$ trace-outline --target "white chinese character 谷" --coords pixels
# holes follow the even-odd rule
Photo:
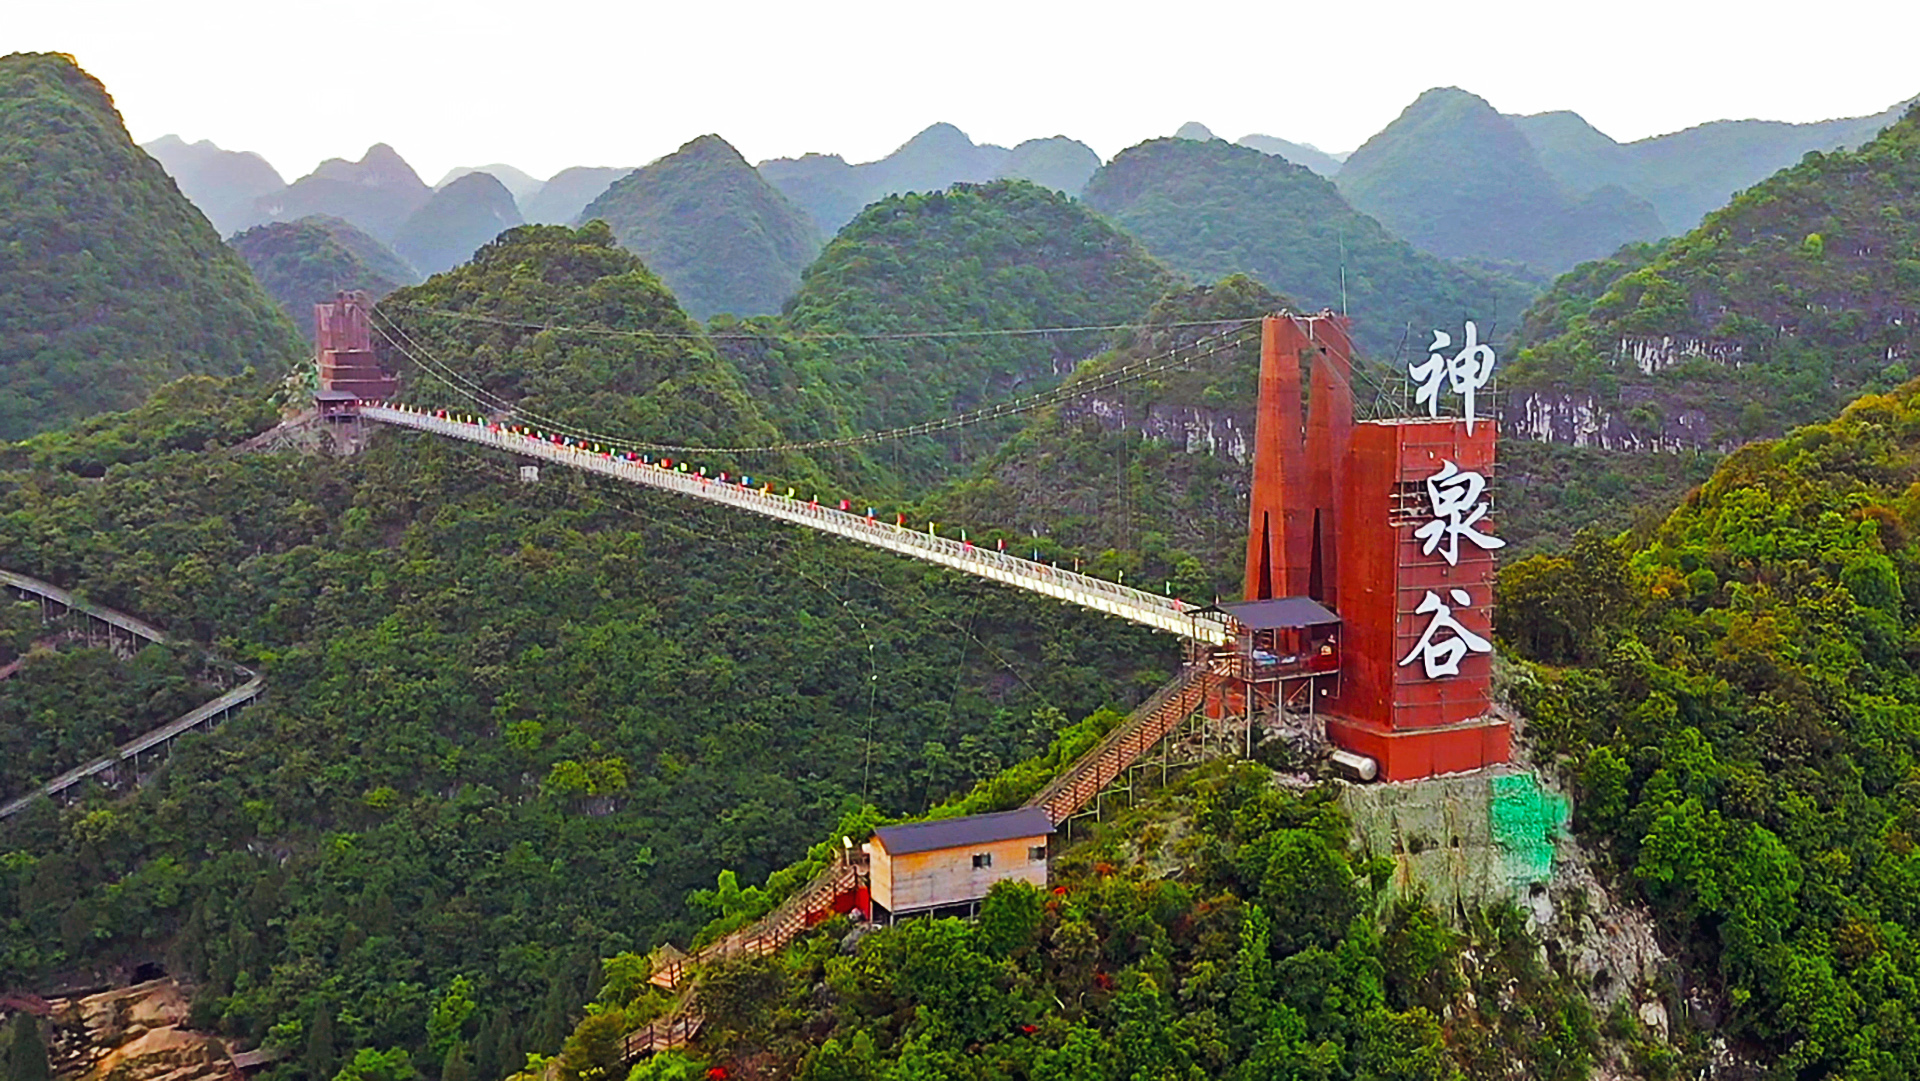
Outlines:
[[[1427,361],[1410,363],[1409,375],[1419,385],[1415,395],[1415,404],[1426,404],[1432,417],[1439,417],[1439,396],[1443,385],[1462,397],[1464,417],[1470,434],[1476,419],[1475,403],[1477,391],[1489,382],[1497,359],[1491,346],[1477,341],[1477,325],[1472,321],[1466,321],[1464,347],[1450,358],[1440,351],[1451,347],[1452,337],[1444,331],[1435,330]]]
[[[1453,607],[1443,601],[1437,593],[1428,590],[1415,614],[1433,616],[1413,649],[1399,663],[1400,667],[1409,664],[1417,657],[1421,659],[1427,679],[1458,675],[1460,662],[1470,653],[1492,653],[1492,643],[1467,629],[1453,617]],[[1450,589],[1449,593],[1454,605],[1467,606],[1471,604],[1470,595],[1463,589]],[[1436,638],[1443,632],[1450,633],[1450,637]]]
[[[1438,549],[1449,564],[1457,566],[1461,539],[1465,538],[1482,549],[1497,549],[1506,546],[1503,539],[1480,532],[1473,527],[1489,512],[1489,505],[1481,499],[1487,482],[1480,472],[1460,469],[1451,461],[1443,460],[1443,468],[1425,481],[1433,519],[1415,530],[1415,536],[1424,541],[1422,553],[1430,556]]]

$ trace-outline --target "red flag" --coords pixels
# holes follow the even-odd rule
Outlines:
[[[844,512],[850,511],[850,505],[849,500],[843,498],[840,502],[839,509]]]

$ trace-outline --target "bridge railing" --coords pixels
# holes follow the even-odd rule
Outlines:
[[[1217,612],[1202,612],[1183,601],[989,549],[805,501],[574,446],[566,446],[490,424],[442,416],[398,406],[363,406],[359,412],[366,419],[438,434],[713,502],[837,535],[1038,593],[1184,637],[1219,645],[1230,639],[1228,624]]]

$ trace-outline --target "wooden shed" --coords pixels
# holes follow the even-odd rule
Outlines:
[[[1043,887],[1047,884],[1048,841],[1055,828],[1043,808],[1031,807],[1012,811],[885,827],[876,830],[871,846],[870,880],[876,920],[881,909],[892,916],[977,904],[995,882],[1016,878]]]

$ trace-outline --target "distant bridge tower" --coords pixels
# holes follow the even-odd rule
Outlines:
[[[316,410],[327,419],[354,416],[361,402],[389,401],[397,395],[400,380],[380,365],[373,349],[370,316],[372,301],[366,292],[340,292],[332,302],[315,305],[316,341],[319,387],[315,395]]]

